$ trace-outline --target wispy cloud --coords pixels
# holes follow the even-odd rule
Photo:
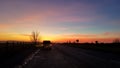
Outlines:
[[[20,34],[18,35],[24,36],[28,36],[29,37],[33,35],[28,34]]]
[[[30,37],[19,35],[21,34],[13,33],[0,33],[0,38],[1,36],[0,41],[12,40],[19,41],[30,41],[29,38]]]
[[[57,37],[61,38],[58,40],[63,40],[70,41],[68,40],[72,41],[76,41],[74,40],[79,39],[83,42],[97,41],[96,40],[103,42],[111,42],[116,38],[120,38],[119,34],[120,34],[119,32],[103,32],[105,33],[95,34],[73,34],[71,33],[58,35]]]

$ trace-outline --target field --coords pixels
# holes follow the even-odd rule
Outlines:
[[[0,45],[0,61],[1,59],[0,63],[0,67],[9,68],[7,67],[12,68],[18,65],[23,63],[24,59],[26,58],[35,51],[37,50],[37,49],[34,44],[33,44],[29,42],[19,42],[11,41],[13,42],[9,41],[11,42],[1,42]]]
[[[120,54],[120,43],[102,43],[98,44],[90,43],[63,43],[63,45],[68,46],[79,48],[90,50],[98,51],[107,52],[118,54]]]

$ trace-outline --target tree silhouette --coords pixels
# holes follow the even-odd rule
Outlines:
[[[39,37],[39,32],[37,32],[33,31],[31,37],[31,41],[36,45],[38,43]]]
[[[95,44],[98,44],[98,41],[95,41]]]
[[[77,38],[76,42],[79,43],[79,40]]]

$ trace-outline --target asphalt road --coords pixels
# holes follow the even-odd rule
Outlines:
[[[98,52],[94,51],[86,50],[78,48],[69,47],[67,46],[55,45],[51,48],[53,49],[48,51],[46,50],[41,50],[37,51],[35,55],[31,57],[33,58],[23,67],[26,68],[120,68],[120,56],[118,55],[113,54],[109,53]]]

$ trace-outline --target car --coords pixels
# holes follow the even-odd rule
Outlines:
[[[46,50],[51,50],[52,48],[51,43],[52,42],[48,40],[44,40],[43,43],[43,49]]]

